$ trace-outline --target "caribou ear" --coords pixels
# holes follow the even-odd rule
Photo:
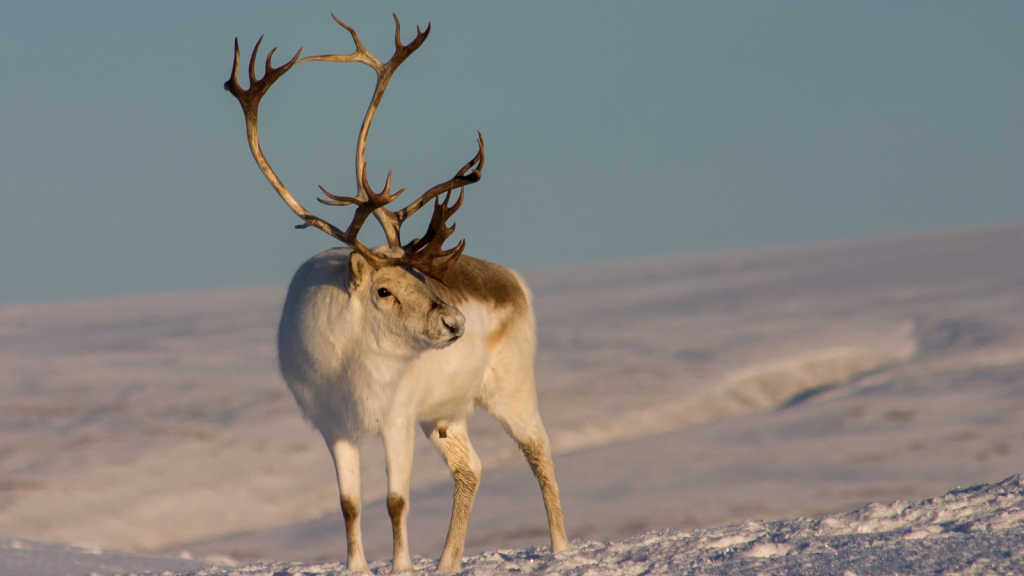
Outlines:
[[[350,284],[353,288],[357,288],[369,282],[374,269],[366,259],[366,258],[357,252],[353,251],[349,257],[349,270]]]

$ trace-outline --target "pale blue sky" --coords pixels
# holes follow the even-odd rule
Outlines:
[[[474,153],[475,130],[483,131],[488,151],[484,180],[468,189],[455,238],[467,238],[467,252],[520,269],[659,255],[721,250],[1023,220],[1024,202],[1024,2],[684,2],[634,3],[329,2],[11,3],[3,8],[0,31],[0,303],[59,300],[137,293],[285,283],[303,259],[337,242],[317,230],[295,231],[297,219],[275,195],[248,154],[240,106],[221,88],[229,73],[234,36],[245,54],[263,32],[266,47],[280,46],[280,60],[304,45],[306,54],[351,52],[351,39],[330,18],[331,11],[357,28],[367,47],[384,60],[391,55],[392,11],[399,13],[409,41],[417,24],[434,23],[431,36],[394,76],[367,145],[371,180],[379,186],[390,168],[397,186],[419,192],[447,178]],[[345,226],[349,212],[315,203],[317,183],[340,195],[353,193],[354,140],[372,88],[373,74],[366,66],[311,63],[295,68],[272,88],[261,109],[261,137],[269,160],[303,205],[332,222]]]

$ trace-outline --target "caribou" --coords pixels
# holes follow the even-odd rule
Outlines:
[[[393,528],[393,572],[413,571],[406,533],[415,428],[419,427],[447,463],[455,483],[450,525],[437,570],[451,573],[460,569],[470,514],[483,468],[468,436],[467,419],[479,405],[495,418],[520,448],[539,483],[546,510],[552,553],[569,549],[548,437],[538,411],[534,369],[536,338],[531,293],[520,275],[502,266],[463,254],[465,239],[447,250],[442,247],[456,227],[447,223],[463,203],[466,186],[480,181],[485,158],[483,137],[478,134],[476,155],[448,180],[433,187],[396,212],[388,208],[406,189],[391,193],[391,171],[380,193],[373,191],[368,181],[364,149],[372,121],[394,71],[428,39],[430,24],[404,45],[399,22],[395,16],[395,53],[385,64],[365,49],[355,30],[335,16],[334,20],[350,34],[356,49],[351,53],[301,57],[302,49],[279,68],[271,64],[276,47],[268,53],[262,79],[255,72],[262,35],[253,49],[248,68],[249,87],[244,90],[238,82],[239,50],[236,37],[231,75],[224,87],[242,104],[249,148],[260,169],[282,200],[303,221],[296,228],[318,228],[345,244],[313,256],[298,269],[290,284],[278,328],[279,368],[305,418],[321,433],[334,460],[346,533],[348,569],[368,572],[361,536],[360,444],[375,435],[383,438],[387,475],[387,508]],[[321,186],[323,205],[356,207],[351,222],[344,231],[307,211],[288,190],[264,157],[258,138],[258,105],[270,86],[295,65],[310,62],[362,63],[376,71],[376,84],[357,139],[355,196],[334,195]],[[403,222],[431,201],[434,210],[425,234],[403,244],[400,233]],[[370,249],[356,238],[370,214],[382,226],[388,245]]]

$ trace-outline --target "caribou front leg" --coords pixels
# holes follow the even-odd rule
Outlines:
[[[365,557],[362,542],[360,522],[361,500],[360,467],[359,448],[346,440],[339,439],[332,442],[328,441],[334,461],[336,470],[342,511],[345,523],[347,546],[347,564],[349,571],[356,571],[368,572],[369,570]]]
[[[392,573],[414,572],[409,549],[407,523],[411,474],[413,464],[414,442],[415,431],[413,422],[409,421],[396,426],[389,426],[382,433],[385,451],[385,456],[388,481],[387,509],[392,522],[393,540],[393,562]]]
[[[460,569],[470,515],[481,477],[482,463],[469,441],[465,419],[454,423],[440,422],[433,425],[424,425],[423,430],[449,466],[455,485],[451,521],[445,545],[437,568],[438,572],[455,572]]]

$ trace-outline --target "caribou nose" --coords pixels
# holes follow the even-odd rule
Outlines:
[[[462,336],[465,330],[465,317],[457,308],[439,301],[432,302],[429,324],[429,333],[434,346],[439,346],[443,347],[453,342]]]
[[[453,341],[461,337],[464,333],[465,328],[463,320],[460,313],[459,317],[451,316],[446,315],[446,316],[442,318],[442,323],[447,330],[449,331],[451,340]]]
[[[465,316],[456,308],[446,304],[441,304],[435,307],[436,319],[440,321],[440,337],[446,339],[449,343],[459,338],[464,334],[465,326]]]

